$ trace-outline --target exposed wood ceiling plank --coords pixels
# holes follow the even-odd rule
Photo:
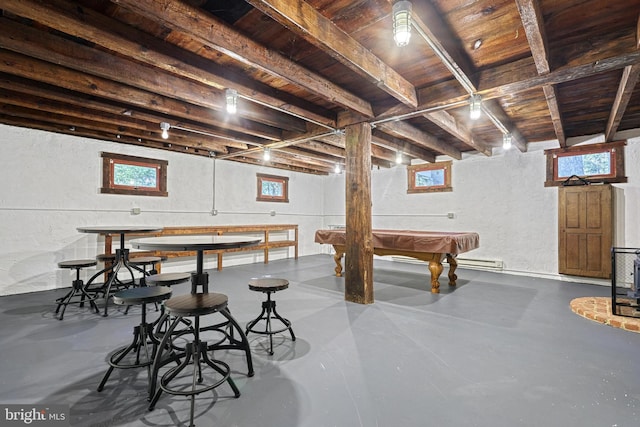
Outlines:
[[[112,0],[114,2],[160,22],[164,22],[166,26],[185,33],[207,46],[246,64],[276,76],[286,81],[304,88],[319,96],[369,117],[373,116],[371,105],[366,101],[341,88],[325,78],[313,72],[286,58],[280,54],[261,45],[230,27],[220,20],[211,15],[204,14],[201,10],[181,2],[169,0]],[[167,16],[171,16],[171,20],[167,20]]]
[[[442,21],[434,7],[430,2],[422,2],[416,6],[420,13],[412,15],[413,24],[443,63],[452,73],[463,87],[470,92],[475,92],[477,87],[477,82],[473,80],[473,75],[475,70],[466,54],[459,45],[455,44],[456,37]]]
[[[201,149],[194,147],[189,148],[178,144],[172,144],[165,142],[161,142],[146,140],[124,135],[119,138],[112,133],[104,132],[91,128],[72,127],[66,124],[55,123],[45,120],[38,120],[35,116],[31,118],[25,118],[6,115],[0,113],[0,120],[4,123],[9,125],[52,132],[56,133],[65,134],[77,137],[89,138],[104,141],[109,141],[121,144],[126,144],[182,153],[207,157],[211,157],[211,151],[206,149]]]
[[[452,115],[445,111],[439,111],[437,112],[425,114],[424,117],[448,132],[455,137],[467,145],[475,149],[479,152],[487,156],[492,156],[492,149],[483,141],[478,138],[473,136],[472,132],[456,120]]]
[[[280,140],[282,135],[278,129],[239,118],[232,121],[216,120],[210,109],[189,104],[99,77],[92,76],[47,62],[31,58],[6,50],[0,49],[0,71],[9,74],[20,75],[33,80],[94,96],[100,96],[118,103],[123,100],[138,107],[165,114],[169,117],[178,117],[188,120],[196,120],[227,128],[272,140]],[[158,135],[160,130],[158,126]]]
[[[619,125],[636,86],[640,75],[640,64],[635,64],[634,66],[625,66],[619,85],[615,100],[610,113],[605,133],[605,141],[609,142],[613,140],[617,131]]]
[[[511,71],[518,66],[513,64],[495,67],[492,69],[481,72],[481,86],[478,92],[485,101],[544,87],[546,85],[555,85],[589,77],[602,73],[623,68],[626,66],[640,63],[640,52],[633,52],[601,60],[596,63],[590,63],[564,67],[543,75],[536,75],[535,68],[532,68],[533,76],[528,72],[529,77],[520,78]],[[417,90],[420,102],[418,110],[430,109],[439,110],[445,110],[460,103],[465,102],[468,97],[465,93],[450,98],[442,97],[442,92],[434,86]],[[396,109],[391,112],[395,115],[409,111]],[[449,86],[451,82],[444,82],[439,85]],[[385,118],[387,114],[378,118],[379,120]],[[485,78],[488,83],[483,85]],[[534,67],[532,61],[530,66]],[[435,99],[432,94],[436,94]]]
[[[531,50],[538,74],[548,74],[550,70],[546,35],[544,29],[544,22],[538,0],[516,0],[516,4],[518,8]],[[555,88],[550,85],[544,85],[543,89],[557,138],[561,147],[566,147],[566,137],[562,123],[562,119]]]
[[[410,139],[417,144],[427,148],[449,156],[455,159],[460,160],[462,156],[460,150],[430,135],[407,123],[398,121],[380,124],[377,127],[384,132],[397,137]]]
[[[405,140],[393,136],[385,133],[377,129],[372,129],[372,143],[389,149],[399,151],[408,156],[432,163],[436,161],[436,157],[433,153],[409,143]]]
[[[217,111],[220,121],[229,121],[228,115],[220,113],[225,107],[225,96],[220,93],[211,93],[210,89],[203,85],[189,80],[179,78],[171,74],[156,70],[152,72],[150,68],[127,59],[121,58],[69,41],[6,20],[0,22],[4,29],[0,36],[0,47],[22,53],[38,59],[54,63],[78,71],[82,71],[117,82],[130,85],[147,91],[156,93]],[[244,109],[245,118],[267,125],[302,132],[306,130],[305,123],[301,120],[272,111],[261,109]]]
[[[272,89],[254,84],[248,84],[242,79],[228,79],[220,69],[216,75],[210,71],[216,68],[214,64],[206,63],[209,72],[179,60],[168,52],[176,50],[175,46],[165,43],[161,44],[157,39],[145,33],[86,8],[80,8],[69,2],[61,0],[52,0],[46,3],[33,0],[5,0],[2,5],[4,9],[23,17],[35,20],[55,29],[92,42],[129,57],[180,76],[211,86],[220,91],[232,86],[241,95],[252,98],[264,104],[268,104],[295,115],[330,126],[335,128],[335,118],[321,115],[280,99],[285,94],[277,93]],[[193,57],[191,62],[198,62]],[[186,52],[180,52],[181,57]]]
[[[379,87],[409,107],[417,107],[417,100],[415,88],[409,82],[358,42],[335,25],[303,0],[246,0],[252,5],[281,24],[288,28],[359,74],[364,76],[373,82]]]

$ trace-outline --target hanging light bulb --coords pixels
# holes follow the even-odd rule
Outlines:
[[[411,15],[412,5],[410,1],[404,0],[395,2],[392,7],[393,23],[393,35],[396,45],[400,47],[408,45],[411,35]]]
[[[396,164],[401,164],[403,160],[403,157],[401,152],[399,150],[396,154],[396,158],[395,160]]]
[[[336,174],[340,174],[341,172],[340,164],[338,163],[336,163],[334,170],[334,171]]]
[[[168,139],[169,136],[168,131],[170,128],[171,127],[169,123],[165,122],[161,122],[160,125],[161,130],[162,128],[162,133],[161,135],[163,139]]]
[[[234,89],[226,89],[225,92],[226,105],[226,109],[229,114],[235,114],[237,111],[237,91]]]
[[[480,95],[476,94],[470,96],[470,117],[472,120],[476,120],[480,117],[482,108],[482,99]]]
[[[265,148],[264,150],[263,157],[264,161],[269,161],[271,157],[270,156],[270,150],[269,148]]]
[[[512,144],[512,137],[511,133],[507,133],[503,135],[503,144],[502,146],[504,150],[507,150],[511,148]]]

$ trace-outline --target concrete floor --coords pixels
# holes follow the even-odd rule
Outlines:
[[[569,309],[569,301],[579,296],[608,296],[608,287],[460,269],[457,289],[450,289],[443,279],[442,293],[436,296],[428,291],[428,271],[425,266],[375,260],[375,304],[364,306],[343,301],[343,279],[333,277],[333,259],[327,255],[319,255],[226,268],[222,272],[210,271],[213,290],[228,294],[232,312],[242,326],[258,314],[263,295],[248,290],[247,279],[268,275],[290,279],[290,288],[276,294],[278,311],[291,320],[298,339],[292,343],[287,335],[277,336],[274,356],[268,356],[263,336],[250,335],[256,376],[246,377],[246,365],[240,352],[218,351],[215,356],[231,365],[232,375],[242,394],[236,400],[227,384],[197,397],[195,425],[206,427],[219,426],[313,427],[510,426],[640,426],[640,334],[609,327],[577,316]],[[132,327],[139,319],[139,308],[126,315],[116,310],[106,319],[72,305],[61,322],[53,317],[55,299],[66,291],[61,289],[55,291],[0,297],[0,404],[59,405],[67,410],[70,426],[173,426],[189,424],[189,401],[182,397],[163,395],[154,411],[148,412],[145,391],[147,378],[145,370],[116,370],[102,393],[95,390],[107,367],[106,357],[113,349],[130,341]],[[173,295],[188,292],[189,284],[175,286]]]

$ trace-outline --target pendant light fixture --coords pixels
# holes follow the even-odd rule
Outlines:
[[[270,156],[270,149],[265,147],[263,155],[263,160],[265,161],[269,161],[271,157]]]
[[[234,89],[226,89],[225,91],[226,107],[226,111],[230,114],[235,114],[237,111],[237,91]]]
[[[162,133],[161,135],[163,139],[168,139],[169,136],[168,131],[170,128],[171,127],[169,123],[165,122],[161,122],[160,125],[161,130],[162,128]]]
[[[511,148],[512,144],[512,137],[511,133],[505,133],[503,136],[503,144],[502,146],[504,150],[508,150]]]
[[[482,100],[481,96],[477,94],[473,94],[470,98],[470,117],[472,120],[476,120],[481,116],[482,106]]]
[[[399,150],[396,154],[396,158],[395,160],[396,164],[401,164],[403,160],[403,157],[401,152]]]
[[[411,15],[412,5],[410,1],[405,0],[401,0],[394,3],[392,7],[393,23],[393,35],[395,43],[399,47],[406,46],[409,42],[411,35]]]

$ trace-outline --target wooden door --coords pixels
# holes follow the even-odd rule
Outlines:
[[[601,185],[569,186],[559,188],[559,273],[579,276],[599,278],[611,278],[611,259],[610,252],[612,244],[613,228],[613,211],[612,188],[609,184]]]

